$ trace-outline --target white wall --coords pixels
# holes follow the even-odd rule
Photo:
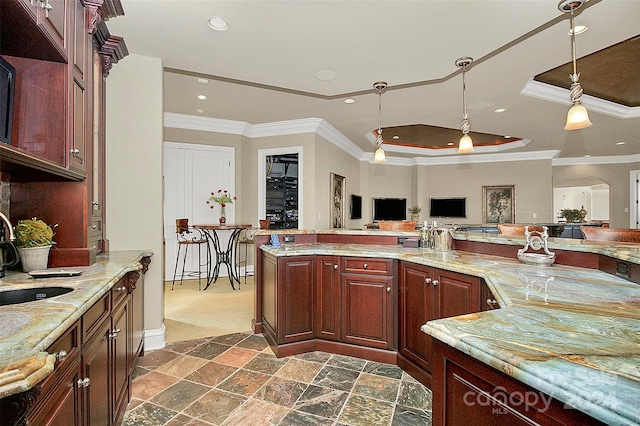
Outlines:
[[[160,59],[135,55],[129,55],[113,67],[107,80],[106,179],[106,231],[111,251],[149,248],[155,253],[145,278],[145,350],[156,349],[164,346],[163,303],[163,216],[162,181],[163,103],[163,67]]]

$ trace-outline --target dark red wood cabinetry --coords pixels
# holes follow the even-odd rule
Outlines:
[[[316,256],[316,268],[314,306],[314,328],[316,337],[329,340],[339,341],[341,334],[340,324],[341,316],[341,290],[339,257],[335,256]]]
[[[313,308],[314,258],[307,256],[278,258],[277,289],[277,335],[279,344],[295,342],[309,339],[313,337]]]
[[[433,339],[420,330],[420,326],[431,320],[482,311],[482,295],[481,278],[401,261],[399,285],[399,345],[398,364],[425,384],[430,386],[433,360]]]

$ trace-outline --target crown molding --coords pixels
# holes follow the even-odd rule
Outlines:
[[[552,159],[552,166],[581,165],[610,164],[623,164],[639,162],[640,164],[640,153],[635,155],[617,156],[589,157],[556,158]]]
[[[197,116],[164,112],[164,126],[166,127],[183,129],[223,133],[241,135],[249,137],[249,133],[251,125],[245,122],[228,120]]]
[[[589,110],[619,118],[636,118],[640,117],[640,107],[628,107],[623,105],[585,94],[579,99],[583,105]],[[530,78],[521,91],[521,94],[570,106],[570,101],[569,90],[537,81],[532,78]]]
[[[551,159],[559,155],[560,150],[547,150],[543,151],[539,151],[516,153],[479,154],[466,154],[453,157],[429,158],[423,157],[415,158],[415,163],[419,165],[440,165],[486,163],[496,162],[529,161]]]

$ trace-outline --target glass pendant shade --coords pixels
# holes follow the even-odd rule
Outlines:
[[[566,124],[563,130],[577,130],[589,127],[593,124],[589,119],[588,113],[585,107],[581,103],[577,103],[572,105],[568,112]]]
[[[459,142],[458,150],[457,152],[462,154],[463,153],[469,153],[474,152],[474,149],[471,137],[467,134],[464,134],[461,138]]]
[[[384,150],[380,147],[378,147],[374,155],[374,162],[378,163],[382,163],[386,162],[386,156]]]

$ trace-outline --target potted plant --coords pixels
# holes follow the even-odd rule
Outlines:
[[[54,233],[52,227],[41,220],[34,217],[31,219],[20,220],[14,228],[15,244],[20,255],[23,271],[28,272],[40,269],[46,269],[48,265],[48,259],[51,246],[56,243],[53,240]]]
[[[411,221],[418,222],[419,220],[419,215],[421,211],[421,207],[417,206],[414,206],[408,209],[411,215]]]
[[[560,212],[560,218],[565,218],[567,222],[572,223],[576,223],[581,222],[582,219],[580,210],[576,209],[562,209]]]

